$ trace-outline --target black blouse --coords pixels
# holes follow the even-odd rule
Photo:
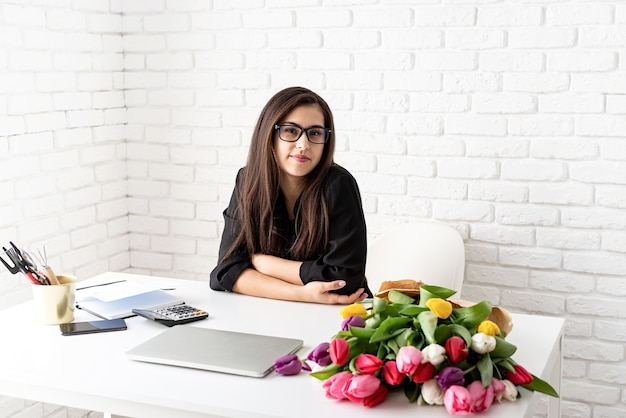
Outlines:
[[[346,286],[335,292],[347,295],[351,294],[361,287],[372,297],[365,278],[365,267],[367,247],[366,227],[359,188],[353,176],[341,166],[332,165],[324,182],[325,193],[329,214],[329,239],[326,252],[317,258],[303,261],[299,273],[303,284],[313,281],[332,281],[341,279],[346,281]],[[241,169],[237,176],[236,184],[228,208],[223,212],[225,223],[219,253],[220,262],[210,274],[210,287],[214,290],[232,291],[234,284],[245,268],[253,268],[250,256],[245,248],[241,248],[233,253],[227,258],[223,259],[240,229],[240,225],[235,215],[238,204],[238,191]],[[281,229],[288,235],[283,241],[284,258],[288,258],[288,250],[296,237],[294,226],[289,219],[282,193],[276,208],[275,218],[283,220]],[[298,204],[294,210],[298,210]]]

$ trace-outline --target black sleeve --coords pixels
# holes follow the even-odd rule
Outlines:
[[[325,190],[329,214],[329,240],[326,254],[315,260],[304,261],[300,269],[300,275],[302,282],[306,284],[311,281],[331,281],[341,279],[346,281],[347,285],[336,293],[351,294],[361,287],[372,297],[365,278],[365,266],[367,250],[367,237],[365,221],[360,193],[357,182],[348,171],[338,166],[333,166],[326,181]]]
[[[224,219],[224,227],[219,250],[219,259],[218,264],[210,274],[210,286],[212,290],[231,291],[236,281],[245,268],[253,267],[250,258],[245,248],[240,248],[224,259],[224,256],[234,241],[241,228],[236,216],[238,209],[238,188],[241,169],[237,176],[236,184],[231,197],[230,203],[223,213]]]

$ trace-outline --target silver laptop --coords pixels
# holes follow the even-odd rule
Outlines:
[[[284,355],[297,352],[303,345],[303,340],[287,338],[202,328],[185,325],[180,325],[169,329],[126,352],[126,356],[133,360],[184,367],[254,377],[263,377],[272,371],[274,361]]]

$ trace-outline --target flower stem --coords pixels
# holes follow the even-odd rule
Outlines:
[[[471,372],[475,369],[476,369],[477,365],[472,365],[472,366],[465,370],[464,371],[464,372],[462,373],[467,374]]]

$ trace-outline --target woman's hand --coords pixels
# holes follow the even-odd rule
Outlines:
[[[334,293],[331,293],[331,291],[340,289],[344,287],[346,283],[342,279],[330,282],[312,281],[303,286],[303,290],[305,293],[305,301],[310,302],[326,304],[350,304],[364,300],[367,296],[363,288],[359,288],[357,291],[350,295],[342,295]]]

